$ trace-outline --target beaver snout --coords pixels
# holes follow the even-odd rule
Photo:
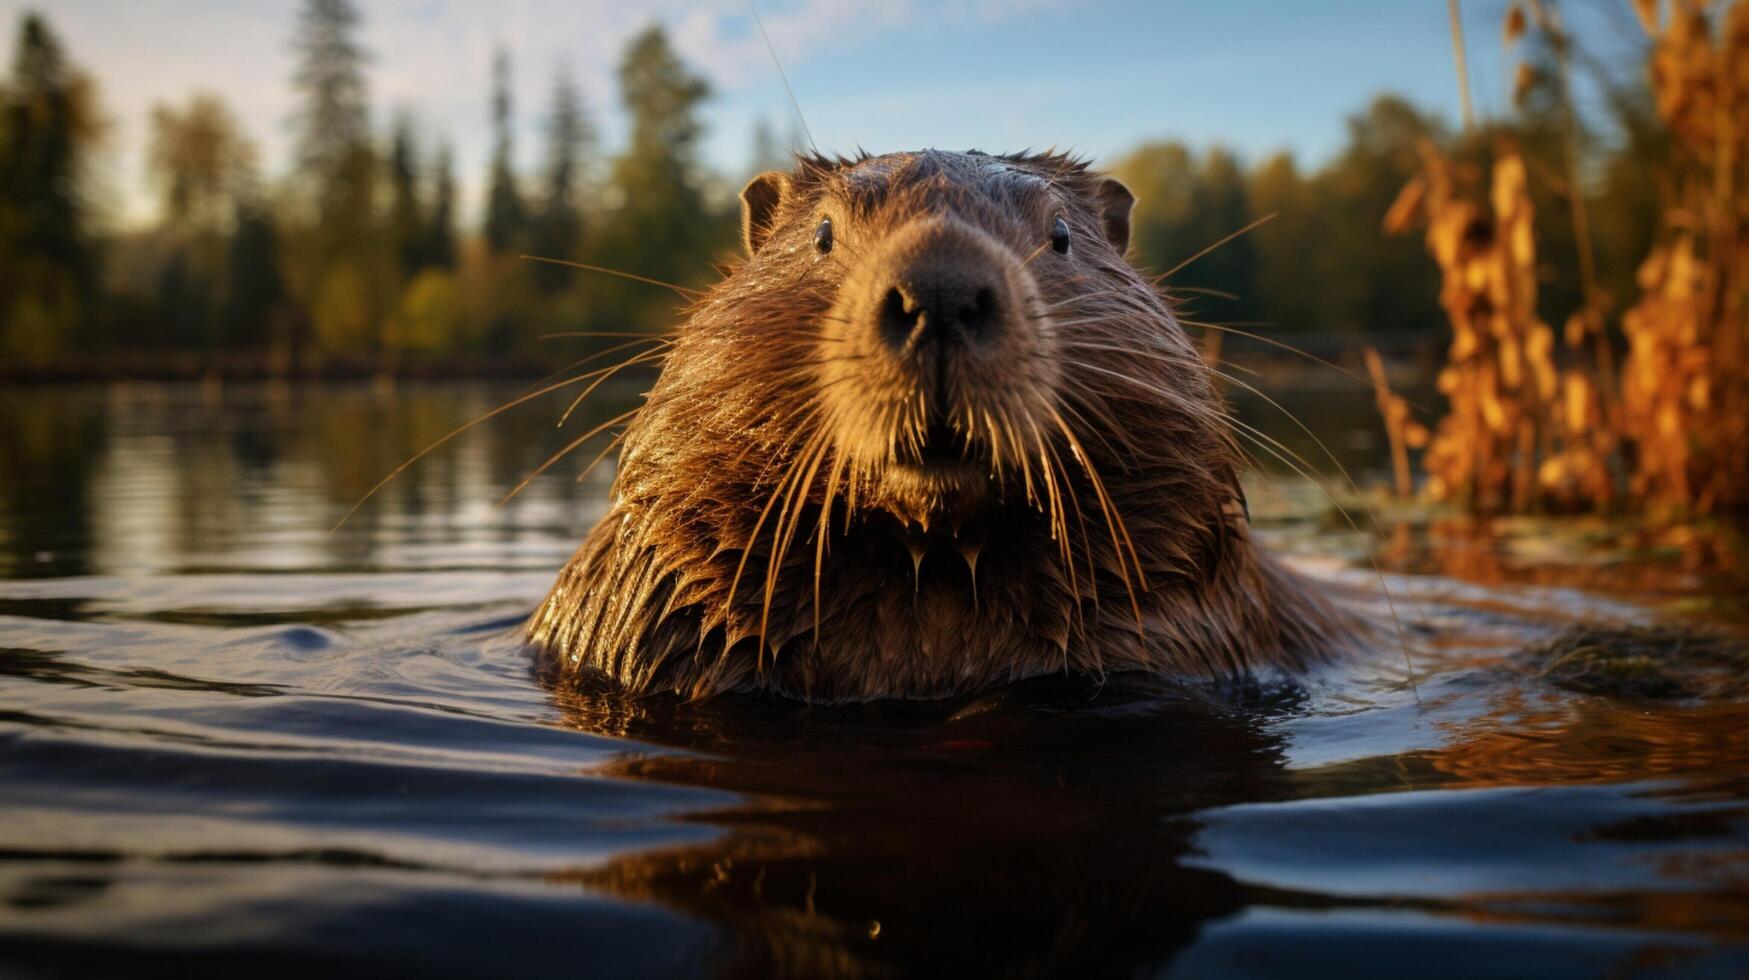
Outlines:
[[[1003,309],[992,274],[980,275],[981,269],[962,269],[951,263],[930,260],[909,271],[887,290],[879,312],[879,332],[888,347],[902,354],[926,345],[950,346],[982,340],[987,333],[998,326]]]
[[[932,361],[969,348],[994,344],[1015,327],[1011,319],[1020,307],[1013,256],[983,232],[947,216],[913,221],[891,234],[863,272],[866,283],[862,318],[878,342],[901,361]]]
[[[931,515],[975,509],[1020,466],[1011,457],[1020,441],[1047,429],[1058,375],[1053,324],[1040,302],[1038,285],[1016,247],[984,227],[946,209],[909,217],[865,240],[861,252],[851,252],[834,306],[821,320],[819,390],[838,448],[879,481],[874,494],[887,509],[925,524]]]

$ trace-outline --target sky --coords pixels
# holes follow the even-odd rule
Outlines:
[[[1253,159],[1284,148],[1313,166],[1341,147],[1345,118],[1382,90],[1396,91],[1456,122],[1459,100],[1445,0],[758,0],[759,13],[816,146],[827,151],[884,151],[928,146],[999,151],[1055,146],[1108,162],[1144,140],[1175,138],[1200,146],[1222,143]],[[704,155],[716,170],[739,177],[748,169],[754,124],[763,118],[781,133],[797,115],[744,0],[359,0],[375,126],[385,133],[393,112],[410,112],[427,140],[452,143],[468,203],[475,203],[491,147],[488,88],[493,50],[502,45],[512,54],[518,162],[531,175],[539,168],[545,111],[556,71],[574,76],[610,152],[624,133],[613,75],[624,41],[653,21],[665,25],[680,53],[713,87]],[[0,0],[0,37],[11,51],[22,11],[41,9],[77,64],[95,78],[110,125],[98,183],[121,224],[143,224],[156,216],[144,163],[150,109],[207,90],[226,100],[258,145],[270,175],[287,166],[296,98],[291,43],[300,0],[58,0],[45,4]],[[1507,0],[1461,0],[1474,98],[1483,115],[1504,114],[1513,61],[1502,45],[1500,25]],[[1627,50],[1638,38],[1625,0],[1568,0],[1575,31],[1606,52]]]

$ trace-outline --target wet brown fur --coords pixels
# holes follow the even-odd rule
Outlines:
[[[1123,259],[1128,193],[1072,158],[923,152],[851,159],[804,158],[787,178],[749,185],[748,199],[767,194],[750,235],[752,254],[690,308],[655,386],[627,430],[609,510],[568,564],[528,627],[553,676],[564,682],[603,678],[629,690],[698,696],[756,688],[820,702],[949,696],[1057,671],[1096,675],[1135,670],[1203,678],[1302,668],[1331,655],[1352,637],[1353,624],[1253,542],[1237,478],[1244,465],[1211,375],[1160,292]],[[861,333],[857,291],[875,267],[945,240],[947,262],[970,250],[1005,268],[1018,306],[985,357],[941,360],[916,371],[951,372],[939,405]],[[980,470],[929,474],[899,463],[915,456],[935,404]],[[1074,241],[1066,256],[1049,248],[1052,218],[1062,214]],[[838,243],[822,256],[813,241],[821,216],[832,216]]]

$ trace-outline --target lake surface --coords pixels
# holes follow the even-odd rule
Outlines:
[[[582,461],[563,463],[502,508],[502,495],[608,407],[555,429],[562,394],[467,432],[403,474],[335,533],[329,530],[366,489],[410,454],[521,390],[487,384],[401,387],[30,387],[0,389],[0,974],[377,974],[1165,976],[1741,976],[1749,974],[1749,705],[1731,698],[1651,700],[1572,694],[1515,665],[1514,651],[1573,621],[1674,619],[1743,632],[1749,618],[1742,536],[1726,527],[1655,528],[1608,520],[1483,522],[1387,504],[1353,532],[1319,491],[1286,474],[1257,479],[1250,496],[1259,528],[1312,573],[1366,588],[1375,556],[1413,629],[1413,676],[1398,656],[1318,676],[1292,688],[1067,690],[1041,685],[951,704],[812,710],[776,703],[630,704],[545,689],[532,674],[516,632],[604,503],[610,466],[577,483]],[[1364,483],[1380,459],[1368,392],[1304,386],[1280,392]],[[1291,424],[1252,404],[1253,421],[1321,459]]]

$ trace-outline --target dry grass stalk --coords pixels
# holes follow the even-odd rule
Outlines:
[[[1653,41],[1649,73],[1658,111],[1678,145],[1670,164],[1677,196],[1665,205],[1663,233],[1639,270],[1640,298],[1621,318],[1629,356],[1616,372],[1587,250],[1580,248],[1587,304],[1564,324],[1565,344],[1575,352],[1594,347],[1595,361],[1564,368],[1557,361],[1555,332],[1536,315],[1536,244],[1525,162],[1513,143],[1500,141],[1485,202],[1479,174],[1423,144],[1424,172],[1405,187],[1384,222],[1390,232],[1425,223],[1427,246],[1444,274],[1440,300],[1452,324],[1453,340],[1438,385],[1450,402],[1423,460],[1432,497],[1462,500],[1477,510],[1606,509],[1623,497],[1616,472],[1626,472],[1626,499],[1639,506],[1696,513],[1749,508],[1749,236],[1749,0],[1720,5],[1695,0],[1636,0],[1635,9]],[[1533,21],[1564,46],[1565,34],[1543,4],[1528,0]],[[1525,8],[1511,6],[1504,32],[1510,44],[1527,30]],[[1583,245],[1587,226],[1573,186],[1575,233]],[[1395,425],[1393,406],[1380,398],[1388,429]],[[1605,401],[1610,390],[1619,392],[1618,406]]]
[[[1536,314],[1537,272],[1532,206],[1525,163],[1515,144],[1503,140],[1496,154],[1486,201],[1482,201],[1479,174],[1448,159],[1430,143],[1423,143],[1423,173],[1404,188],[1385,219],[1385,229],[1397,233],[1424,222],[1427,246],[1443,272],[1440,300],[1452,325],[1453,339],[1437,384],[1451,406],[1436,427],[1423,462],[1428,473],[1427,490],[1436,499],[1459,499],[1480,510],[1525,510],[1538,504],[1567,508],[1607,506],[1614,492],[1605,462],[1611,445],[1596,438],[1602,412],[1593,386],[1580,371],[1561,371],[1555,363],[1555,332]]]
[[[1622,376],[1623,425],[1635,448],[1631,484],[1635,496],[1654,506],[1700,511],[1740,510],[1749,505],[1749,357],[1745,334],[1749,311],[1749,203],[1744,193],[1749,177],[1749,2],[1733,2],[1714,24],[1706,4],[1677,0],[1667,12],[1650,0],[1636,6],[1651,39],[1650,79],[1659,115],[1675,139],[1676,198],[1667,204],[1660,239],[1639,269],[1640,300],[1622,318],[1630,349]]]
[[[1367,345],[1364,349],[1365,362],[1375,390],[1377,406],[1384,420],[1392,455],[1396,493],[1399,498],[1410,498],[1413,494],[1413,480],[1408,455],[1409,448],[1424,448],[1430,437],[1429,430],[1412,418],[1409,404],[1390,390],[1388,377],[1382,359],[1374,347]]]

